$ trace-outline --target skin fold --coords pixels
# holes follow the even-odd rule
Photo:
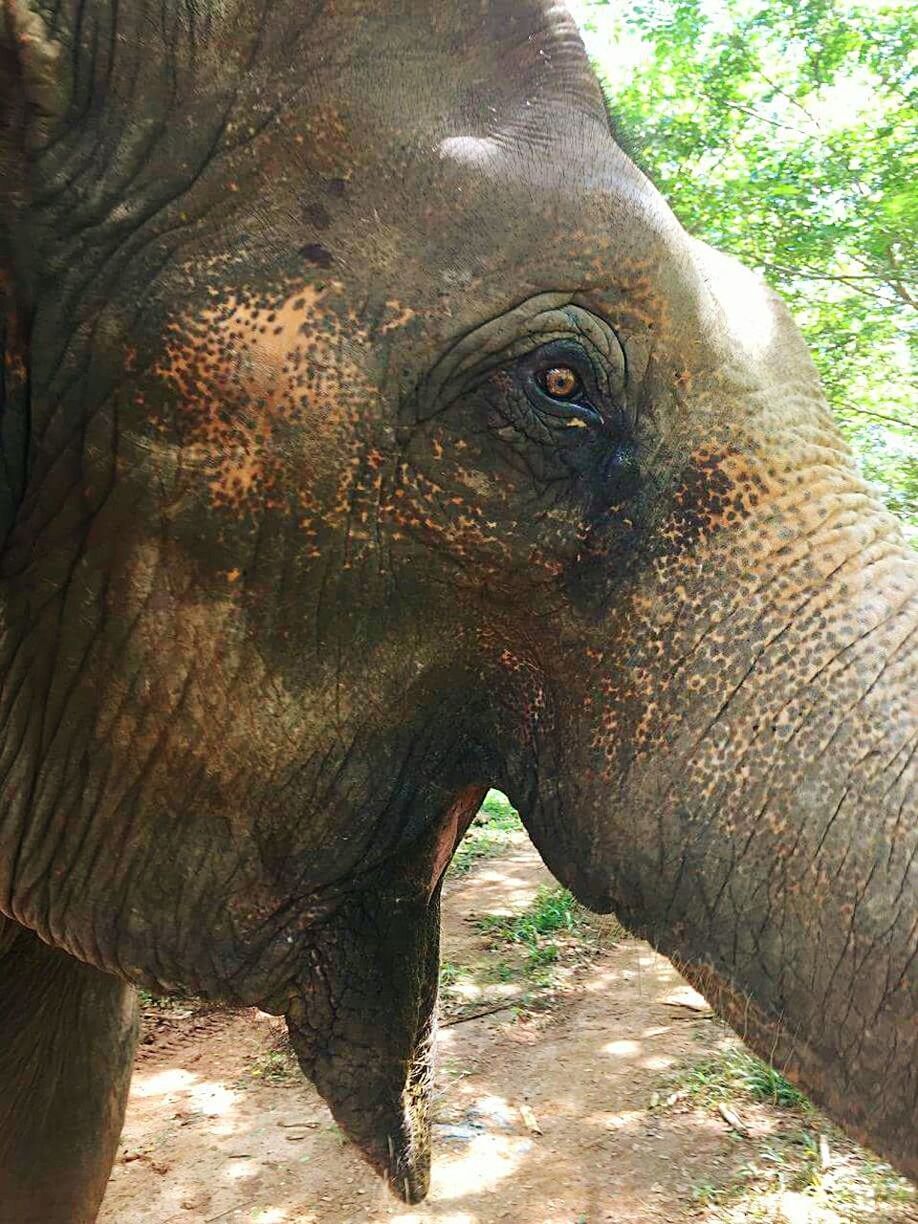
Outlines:
[[[779,1066],[845,1127],[913,1176],[917,1172],[916,559],[863,480],[830,417],[812,364],[783,306],[752,274],[691,238],[618,144],[571,17],[547,0],[390,4],[220,0],[3,0],[0,4],[0,788],[0,1101],[0,1222],[94,1220],[121,1121],[132,1047],[130,983],[283,1013],[299,1058],[346,1132],[407,1202],[427,1192],[441,874],[489,785],[508,792],[549,868],[588,906],[611,910],[671,958],[755,1050]]]

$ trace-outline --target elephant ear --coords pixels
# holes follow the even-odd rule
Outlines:
[[[26,443],[28,435],[28,275],[21,266],[22,254],[29,249],[25,219],[28,206],[30,169],[33,159],[50,139],[63,116],[68,93],[64,77],[62,45],[53,37],[38,7],[27,0],[0,0],[0,545],[6,537],[22,495],[26,472]]]

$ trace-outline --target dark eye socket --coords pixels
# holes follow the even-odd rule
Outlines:
[[[564,401],[572,400],[583,391],[583,386],[580,378],[576,371],[569,366],[558,364],[539,370],[536,375],[539,385],[546,394],[554,399]]]

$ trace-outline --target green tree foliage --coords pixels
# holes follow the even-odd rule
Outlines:
[[[918,526],[918,427],[910,362],[918,346],[916,272],[918,268],[918,95],[913,74],[918,61],[918,9],[908,0],[642,0],[628,5],[602,0],[581,0],[575,9],[629,152],[650,175],[689,230],[759,270],[784,295],[807,339],[839,422],[857,452],[865,476],[878,484],[890,506]]]

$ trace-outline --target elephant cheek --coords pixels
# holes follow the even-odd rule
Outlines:
[[[401,1199],[415,1204],[428,1193],[430,1173],[430,1104],[432,1088],[432,1051],[439,962],[439,886],[428,904],[426,898],[409,900],[390,889],[354,900],[337,914],[312,952],[312,969],[288,1008],[285,1019],[301,1067],[327,1102],[337,1123]]]

